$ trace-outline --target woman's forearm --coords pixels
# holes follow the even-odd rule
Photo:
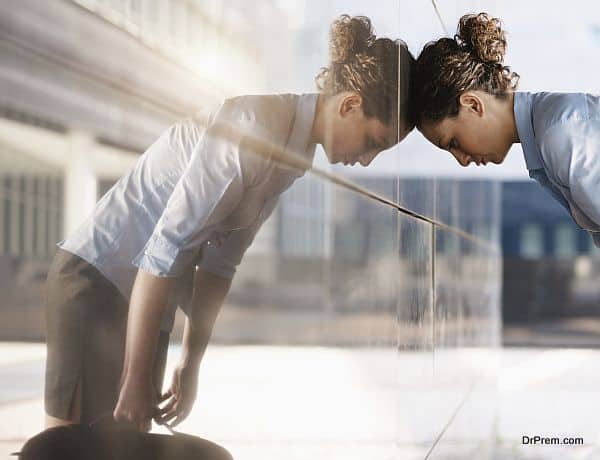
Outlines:
[[[189,315],[186,320],[184,329],[182,362],[189,364],[199,365],[211,335],[214,324],[231,284],[231,280],[210,273],[198,267],[194,277],[194,286]]]
[[[125,360],[121,384],[126,380],[134,381],[147,380],[151,379],[154,361],[161,322],[166,309],[171,286],[172,278],[162,277],[157,277],[146,272],[139,270],[134,283],[130,302],[127,325]]]

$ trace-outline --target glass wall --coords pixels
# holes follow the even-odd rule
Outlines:
[[[196,407],[179,429],[218,442],[239,459],[418,459],[493,458],[497,350],[499,346],[499,187],[492,181],[447,179],[411,172],[411,157],[432,153],[435,148],[423,142],[416,130],[402,143],[381,154],[368,168],[330,165],[322,148],[318,146],[313,166],[288,189],[244,256],[212,334],[212,341],[202,365]],[[76,66],[65,66],[64,71],[78,74],[80,81],[65,77],[63,86],[47,68],[49,85],[73,103],[59,116],[42,104],[32,121],[24,116],[36,106],[24,104],[0,124],[23,123],[32,129],[34,164],[44,157],[44,146],[51,142],[59,173],[38,181],[7,173],[3,185],[2,257],[21,250],[47,269],[51,245],[66,235],[65,219],[89,216],[96,198],[133,166],[138,157],[171,122],[204,107],[203,101],[241,94],[315,92],[314,77],[327,62],[329,24],[342,13],[368,15],[378,35],[405,39],[415,56],[424,42],[442,35],[463,12],[486,7],[483,1],[443,2],[438,12],[430,0],[418,3],[395,0],[375,2],[331,0],[323,2],[165,0],[141,1],[76,0],[62,3],[51,13],[64,12],[67,32],[83,21],[93,21],[95,32],[123,52],[106,67],[107,76],[90,81],[90,73]],[[4,339],[42,339],[43,294],[38,295],[27,317],[16,303],[9,303],[0,311],[5,325]],[[175,321],[166,380],[177,361],[184,317],[180,312]],[[49,14],[39,2],[27,0],[15,14],[20,17]],[[26,332],[19,321],[8,323],[9,315],[31,319],[38,332]],[[43,196],[45,201],[34,213],[17,208]],[[23,259],[10,259],[13,278],[23,273]],[[49,136],[40,119],[59,125]],[[11,286],[5,285],[2,294],[7,299]],[[0,83],[10,87],[0,72]]]
[[[295,350],[289,361],[274,351],[280,365],[267,371],[265,362],[249,364],[254,379],[261,381],[261,390],[246,401],[236,397],[232,417],[240,421],[229,428],[239,443],[234,452],[241,458],[380,458],[417,459],[492,458],[495,429],[496,380],[500,339],[499,299],[501,256],[499,249],[499,184],[490,181],[450,179],[416,176],[404,167],[404,158],[432,148],[416,142],[414,132],[408,141],[382,154],[366,169],[328,165],[324,153],[318,149],[315,165],[394,203],[388,205],[308,173],[282,195],[276,214],[268,223],[271,243],[261,239],[259,247],[252,246],[238,270],[227,304],[212,336],[216,342],[237,343],[239,339],[280,350],[287,346]],[[380,34],[405,38],[411,45],[419,40],[402,37],[403,24],[412,34],[411,20],[426,25],[428,40],[440,34],[440,22],[429,1],[424,3],[417,18],[414,5],[387,1],[385,8],[349,7],[347,2],[326,2],[320,11],[307,13],[308,24],[298,33],[322,37],[308,42],[315,50],[296,57],[299,66],[309,82],[310,71],[325,61],[326,24],[342,12],[367,14]],[[483,7],[479,1],[439,12],[450,23],[464,11]],[[199,415],[184,424],[190,431],[203,418]],[[242,414],[261,414],[259,422],[245,418]],[[406,214],[403,209],[420,214],[422,219]],[[214,416],[223,421],[227,415]]]

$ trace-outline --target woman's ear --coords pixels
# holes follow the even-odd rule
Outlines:
[[[464,107],[466,109],[470,112],[478,116],[483,116],[485,112],[485,108],[483,100],[477,93],[468,91],[464,93],[459,96],[459,103],[460,107]]]
[[[353,92],[349,92],[344,95],[340,101],[338,110],[340,115],[344,117],[362,108],[362,97],[357,93]]]

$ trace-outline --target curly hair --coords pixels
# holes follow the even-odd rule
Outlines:
[[[374,116],[387,125],[400,114],[413,127],[414,123],[409,103],[410,70],[415,61],[404,42],[387,38],[376,38],[370,19],[364,16],[356,16],[342,15],[332,23],[329,43],[330,65],[321,69],[315,80],[319,91],[328,96],[338,94],[345,91],[352,91],[360,94],[363,100],[363,110],[366,117]]]
[[[459,95],[470,90],[480,90],[502,98],[517,87],[519,75],[503,64],[507,43],[505,33],[498,18],[492,18],[486,13],[464,15],[460,18],[456,35],[452,38],[443,38],[425,45],[417,60],[412,73],[413,109],[418,125],[424,121],[439,121],[448,116],[457,116],[459,111]]]

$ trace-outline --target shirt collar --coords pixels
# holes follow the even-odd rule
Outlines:
[[[533,100],[533,94],[526,92],[516,92],[514,95],[514,112],[517,130],[519,138],[524,154],[527,170],[543,169],[543,165],[541,160],[539,151],[535,142],[535,135],[533,127],[533,112],[532,108]]]
[[[317,93],[303,94],[298,96],[294,120],[292,130],[285,147],[285,152],[292,155],[299,156],[312,163],[315,152],[316,144],[311,142],[310,140],[315,114],[318,97]],[[305,169],[290,167],[299,176],[304,175]]]

